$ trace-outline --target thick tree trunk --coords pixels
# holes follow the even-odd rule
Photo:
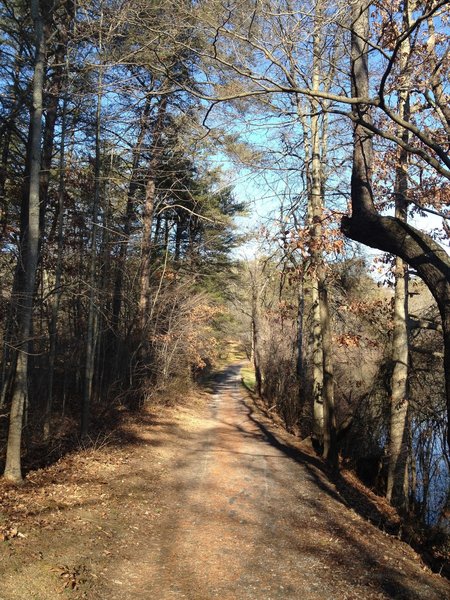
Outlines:
[[[19,347],[12,399],[5,471],[4,476],[9,480],[19,483],[22,479],[21,462],[21,445],[23,414],[24,407],[28,392],[28,351],[32,320],[33,302],[39,247],[39,197],[41,158],[41,147],[44,75],[45,69],[45,40],[43,30],[43,21],[41,13],[39,0],[31,0],[31,11],[35,34],[35,57],[33,83],[33,102],[31,114],[31,122],[30,175],[28,205],[28,225],[26,235],[22,247],[26,248],[24,266],[23,306],[19,313]],[[23,256],[18,258],[23,261]]]
[[[391,405],[388,460],[387,499],[394,505],[403,510],[407,510],[408,498],[409,419],[408,381],[409,359],[408,300],[408,267],[398,255],[395,264],[394,324],[392,358],[394,367],[391,382]],[[407,151],[398,148],[398,163],[396,171],[395,217],[407,223],[408,161]],[[409,37],[402,43],[400,54],[400,70],[402,74],[403,83],[399,92],[398,111],[401,118],[406,121],[410,119],[409,96],[410,78],[408,74],[408,61],[410,53]],[[412,8],[410,3],[405,2],[404,23],[406,29],[409,25]],[[399,136],[407,143],[409,139],[408,131],[399,132]]]
[[[306,288],[310,292],[312,322],[311,326],[313,366],[313,428],[312,435],[324,448],[324,456],[334,465],[337,460],[333,367],[332,360],[332,345],[324,260],[323,237],[323,220],[325,176],[322,160],[326,155],[327,138],[325,121],[321,122],[319,102],[313,97],[310,101],[310,109],[309,128],[305,114],[300,115],[303,125],[304,133],[309,130],[309,137],[304,135],[305,154],[307,159],[308,220],[309,224],[311,263],[307,277]],[[321,4],[315,5],[313,45],[312,90],[319,90],[323,78],[322,61],[323,39],[322,32],[324,13]]]
[[[320,247],[321,241],[322,193],[322,170],[320,162],[320,146],[318,108],[317,102],[312,101],[313,106],[304,107],[297,99],[297,113],[302,123],[305,160],[305,173],[308,197],[308,222],[309,228],[311,260],[305,269],[302,284],[304,292],[304,297],[310,309],[309,345],[311,354],[311,364],[312,428],[311,436],[322,448],[323,444],[324,411],[322,394],[323,390],[323,357],[319,295],[319,288],[317,272],[321,257]],[[319,82],[318,56],[315,52],[314,61],[312,88],[317,89]],[[313,116],[308,120],[305,113],[307,109]],[[317,43],[317,36],[315,36],[315,46]]]
[[[407,269],[405,264],[401,258],[396,257],[395,272],[394,326],[392,358],[394,366],[391,382],[391,404],[389,442],[389,458],[387,488],[386,497],[391,503],[400,508],[405,509],[408,496],[406,485],[407,478],[406,474],[408,455],[408,381],[408,340],[407,309],[408,301]]]

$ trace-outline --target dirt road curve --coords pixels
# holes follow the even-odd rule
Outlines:
[[[255,414],[239,383],[239,367],[230,367],[218,384],[206,418],[198,420],[195,431],[179,430],[174,442],[177,446],[171,477],[171,489],[166,490],[169,500],[140,554],[114,566],[114,580],[107,594],[111,600],[129,598],[206,600],[215,598],[234,600],[274,600],[278,599],[325,600],[400,598],[443,599],[449,597],[450,588],[444,579],[425,573],[411,549],[374,528],[344,506],[333,488],[311,462],[298,462],[288,448],[273,435]]]

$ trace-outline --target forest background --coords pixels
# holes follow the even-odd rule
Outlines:
[[[448,528],[450,351],[448,226],[450,113],[448,107],[448,2],[411,0],[382,2],[299,1],[185,2],[142,0],[33,0],[29,2],[1,0],[0,7],[1,52],[0,79],[1,337],[1,436],[5,479],[17,483],[23,480],[23,469],[49,460],[113,422],[124,407],[138,411],[147,402],[174,402],[206,372],[227,359],[228,340],[236,340],[254,367],[243,379],[290,431],[308,439],[335,472],[346,465],[408,518],[434,527],[440,540]],[[271,215],[251,235],[238,225],[251,219],[254,209],[240,182],[246,182],[256,208],[270,198]],[[428,214],[434,218],[432,231],[412,227],[407,221]],[[371,265],[358,241],[384,252]],[[236,249],[245,242],[255,255],[246,258]]]

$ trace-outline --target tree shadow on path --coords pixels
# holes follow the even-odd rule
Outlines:
[[[288,457],[306,468],[319,488],[335,500],[354,511],[382,531],[410,544],[420,556],[424,563],[433,571],[448,578],[450,577],[450,568],[449,561],[444,562],[436,560],[426,549],[403,538],[401,527],[398,521],[392,521],[386,514],[381,511],[375,502],[345,479],[340,472],[334,473],[323,460],[308,453],[295,446],[280,440],[262,421],[262,419],[269,421],[270,417],[264,414],[255,402],[252,394],[247,390],[242,393],[242,403],[250,420],[256,425],[268,443]]]

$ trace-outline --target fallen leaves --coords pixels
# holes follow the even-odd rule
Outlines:
[[[63,581],[63,585],[61,589],[61,592],[67,589],[72,590],[79,590],[81,586],[87,583],[88,579],[88,575],[87,568],[83,565],[79,565],[72,567],[65,565],[61,565],[50,570],[56,572]]]
[[[16,526],[9,526],[11,527],[6,527],[0,528],[0,541],[7,541],[11,539],[18,538],[26,538],[26,535],[24,533],[20,532]]]

